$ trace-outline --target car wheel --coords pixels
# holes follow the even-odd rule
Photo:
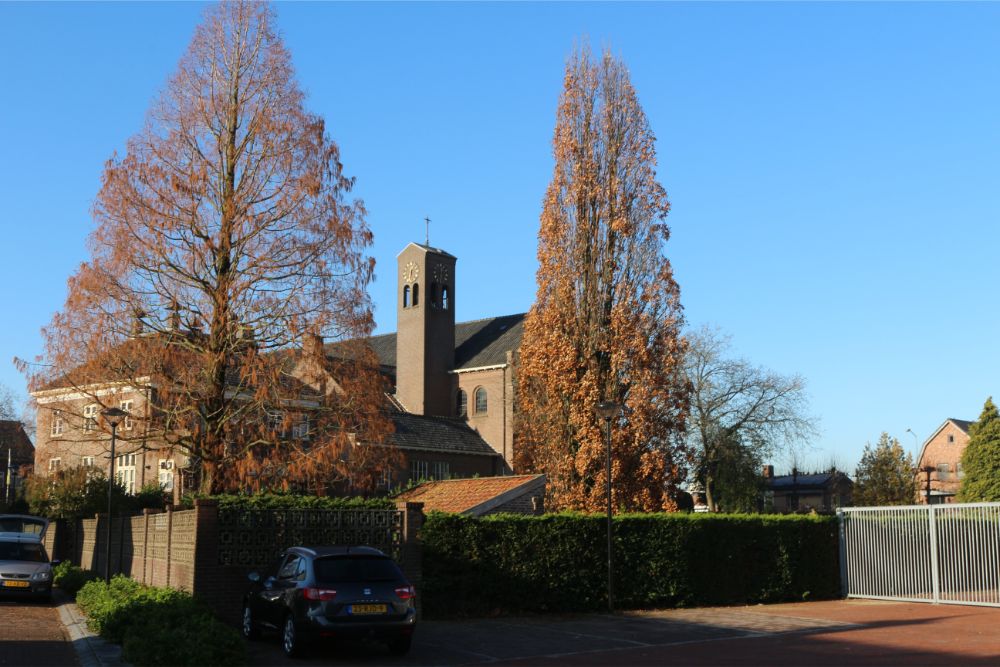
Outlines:
[[[404,655],[410,651],[413,636],[407,635],[396,638],[388,642],[388,647],[390,652],[395,655]]]
[[[293,616],[290,613],[285,620],[282,633],[282,648],[285,654],[289,657],[298,657],[302,655],[302,642],[296,629]]]
[[[242,624],[242,635],[249,640],[254,640],[260,637],[260,632],[253,617],[249,604],[246,604],[243,609]]]

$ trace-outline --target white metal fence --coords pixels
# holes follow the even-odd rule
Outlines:
[[[972,605],[1000,606],[1000,502],[922,506],[846,508],[839,510],[841,578],[845,596],[850,597]]]

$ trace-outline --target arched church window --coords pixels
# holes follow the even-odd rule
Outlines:
[[[430,289],[430,295],[431,303],[432,307],[436,308],[440,305],[439,298],[439,286],[437,282],[432,282]]]
[[[441,303],[443,310],[449,310],[449,291],[446,285],[442,287]]]
[[[415,283],[412,287],[412,306],[415,307],[419,305],[419,284]]]
[[[411,290],[409,285],[405,285],[403,291],[403,307],[406,308],[410,306],[410,294]]]
[[[456,412],[457,416],[462,417],[467,414],[467,403],[468,399],[466,391],[459,389],[456,395]]]
[[[485,414],[487,411],[487,393],[486,388],[480,387],[475,390],[475,404],[476,414]]]

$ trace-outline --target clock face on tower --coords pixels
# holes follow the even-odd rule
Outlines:
[[[449,272],[446,266],[438,264],[433,267],[433,275],[435,282],[444,285],[448,285]]]
[[[403,274],[404,282],[409,283],[415,282],[419,276],[419,268],[417,264],[411,261],[406,264],[403,270]]]

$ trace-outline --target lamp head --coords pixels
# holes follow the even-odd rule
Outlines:
[[[118,408],[111,407],[102,411],[101,414],[108,423],[113,427],[117,427],[118,424],[128,416],[127,412]]]
[[[595,407],[595,411],[599,418],[607,420],[611,419],[618,415],[621,409],[620,405],[612,401],[605,401],[603,402],[599,402]]]

